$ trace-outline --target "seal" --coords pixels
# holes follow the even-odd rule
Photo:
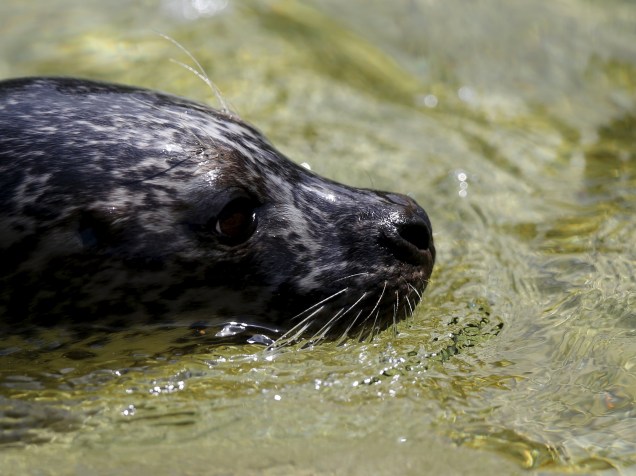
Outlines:
[[[379,330],[412,313],[429,280],[436,259],[431,226],[427,213],[411,198],[399,194],[355,188],[327,180],[285,158],[260,132],[231,114],[185,99],[144,89],[71,78],[25,78],[0,81],[0,321],[12,327],[99,322],[117,327],[140,323],[220,320],[263,323],[275,328],[326,335]]]

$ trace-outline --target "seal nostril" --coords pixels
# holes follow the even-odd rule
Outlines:
[[[429,228],[423,222],[413,223],[403,224],[397,227],[398,235],[407,242],[411,243],[420,250],[424,251],[429,250],[431,238]]]
[[[425,221],[417,218],[406,222],[395,223],[385,231],[381,240],[382,244],[392,253],[395,258],[401,262],[417,266],[424,265],[434,258],[435,252],[430,228]]]

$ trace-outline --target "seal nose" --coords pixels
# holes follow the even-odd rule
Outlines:
[[[430,222],[426,213],[416,202],[407,197],[392,195],[390,198],[393,203],[400,205],[400,209],[389,214],[387,218],[382,236],[382,245],[392,252],[397,259],[408,264],[420,266],[426,263],[434,263],[435,253]]]

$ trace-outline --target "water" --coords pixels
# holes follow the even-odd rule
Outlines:
[[[114,337],[97,333],[69,345],[62,329],[31,342],[5,339],[0,347],[0,473],[5,474],[456,474],[518,474],[555,472],[630,474],[636,462],[636,369],[635,207],[636,203],[636,5],[628,1],[378,1],[255,2],[174,0],[138,2],[9,2],[0,4],[0,77],[51,73],[89,77],[157,88],[214,104],[215,97],[198,78],[169,59],[187,63],[188,58],[154,31],[171,35],[190,50],[241,116],[258,126],[289,156],[328,177],[354,185],[411,193],[427,210],[433,222],[438,258],[432,281],[415,316],[369,342],[286,348],[272,353],[257,345],[216,345],[213,336],[192,336],[185,330],[135,329]]]

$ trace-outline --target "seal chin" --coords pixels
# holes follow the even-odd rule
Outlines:
[[[398,194],[349,187],[318,176],[284,157],[258,131],[234,117],[191,101],[143,89],[75,79],[31,78],[0,81],[0,322],[16,324],[103,323],[123,325],[205,319],[208,315],[228,322],[246,315],[265,328],[289,336],[309,335],[316,338],[371,334],[411,315],[429,281],[435,260],[431,223],[425,211],[411,198]]]
[[[397,282],[380,281],[380,287],[374,289],[361,290],[357,288],[344,288],[342,294],[335,296],[334,302],[328,301],[313,307],[296,316],[298,322],[290,332],[302,329],[304,334],[311,333],[312,339],[333,338],[353,336],[365,338],[393,325],[412,314],[422,298],[422,293],[428,282],[424,280],[423,273],[419,272],[408,276],[401,276]],[[303,328],[309,323],[307,331]]]

